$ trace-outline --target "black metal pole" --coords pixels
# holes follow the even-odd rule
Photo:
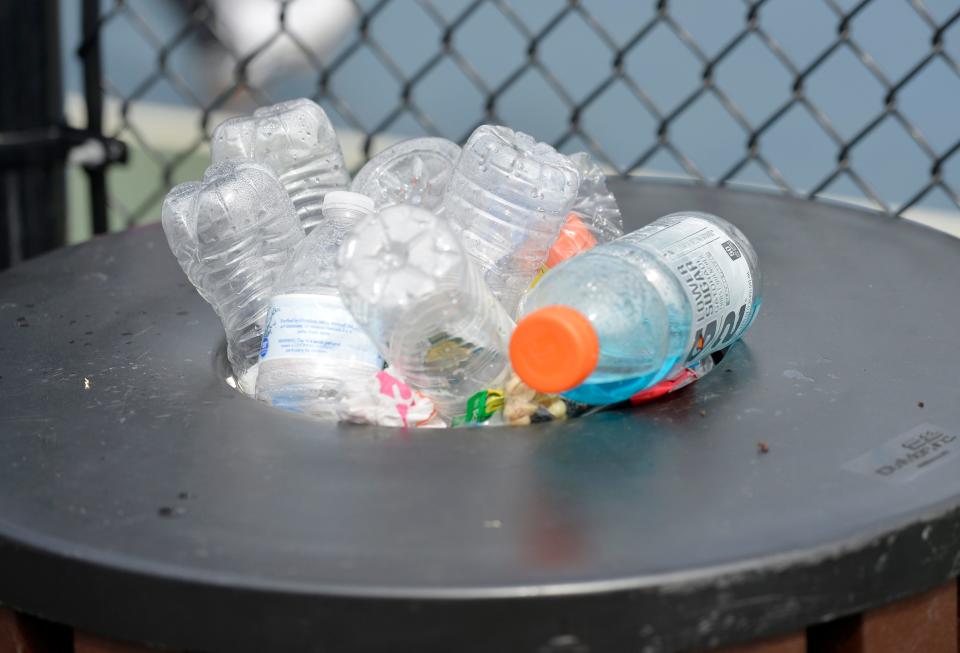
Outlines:
[[[25,131],[46,129],[63,123],[63,96],[60,67],[59,0],[32,0],[28,2],[4,0],[0,5],[0,144],[13,140]],[[8,267],[23,259],[63,245],[66,236],[64,163],[67,151],[51,148],[42,156],[25,156],[22,163],[0,168],[0,268]]]
[[[99,30],[100,9],[98,0],[84,0],[82,16],[82,44],[80,52],[83,62],[84,90],[87,114],[87,128],[90,133],[102,134],[102,106],[103,92],[101,84],[102,75]],[[89,182],[93,230],[95,234],[105,233],[108,229],[106,182],[106,172],[105,163],[85,166]]]

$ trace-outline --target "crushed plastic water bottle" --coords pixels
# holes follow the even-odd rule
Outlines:
[[[735,342],[753,322],[761,301],[760,275],[756,254],[746,237],[734,225],[712,215],[692,212],[668,215],[643,228],[569,259],[547,273],[525,299],[522,314],[511,341],[510,352],[514,369],[527,385],[541,392],[562,392],[565,397],[588,404],[607,404],[624,400]]]
[[[260,348],[262,326],[276,276],[304,235],[292,203],[274,173],[268,168],[252,161],[228,160],[209,167],[200,183],[190,182],[174,187],[166,197],[162,210],[162,223],[169,244],[188,277],[220,317],[226,333],[228,358],[242,391],[252,393],[247,372],[256,364]]]
[[[622,217],[617,201],[606,185],[606,177],[600,165],[587,152],[579,152],[570,156],[580,175],[580,183],[575,201],[572,208],[572,213],[578,216],[594,237],[597,243],[605,243],[623,235]]]
[[[465,145],[445,191],[442,207],[444,214],[457,226],[466,249],[479,267],[488,286],[510,315],[514,315],[521,298],[538,273],[576,198],[579,185],[579,174],[573,162],[546,144],[537,142],[530,136],[504,127],[484,125],[475,130]]]
[[[403,140],[370,159],[351,184],[335,132],[323,109],[306,98],[267,106],[220,124],[212,136],[213,164],[201,180],[175,186],[164,200],[162,220],[169,245],[187,277],[224,323],[228,356],[240,389],[278,407],[319,417],[398,427],[530,423],[574,418],[627,399],[636,405],[674,391],[705,375],[752,323],[760,306],[760,275],[754,250],[740,231],[720,218],[700,213],[674,213],[624,237],[620,210],[599,164],[585,151],[568,157],[525,134],[487,124],[476,129],[462,148],[440,137]]]
[[[252,159],[273,169],[292,200],[304,229],[308,234],[322,218],[322,202],[326,193],[332,190],[346,189],[350,181],[338,139],[329,119],[321,107],[309,99],[302,98],[259,108],[251,116],[240,116],[226,120],[214,130],[211,141],[213,163],[233,158]]]
[[[447,139],[428,137],[405,140],[382,151],[365,164],[354,178],[350,190],[372,197],[378,209],[399,204],[420,206],[435,212],[440,207],[444,191],[461,151],[459,146]]]
[[[501,386],[509,371],[507,347],[513,323],[486,286],[460,240],[445,220],[422,208],[398,204],[363,220],[344,241],[338,258],[341,297],[357,321],[364,328],[396,373],[411,387],[422,392],[437,403],[442,416],[452,417],[464,407],[466,400],[481,389]]]
[[[201,186],[200,182],[192,181],[179,184],[171,189],[166,196],[161,211],[161,222],[169,246],[188,279],[205,301],[214,304],[206,290],[202,285],[202,277],[197,238],[197,211],[194,205]],[[218,310],[215,304],[213,309]]]
[[[531,287],[535,286],[545,272],[563,261],[590,249],[600,243],[609,241],[622,235],[622,217],[615,199],[606,187],[605,176],[600,166],[585,151],[570,156],[580,174],[580,184],[577,197],[557,237],[551,246],[546,259],[537,275],[531,283]]]
[[[343,305],[337,287],[336,259],[342,241],[355,224],[373,212],[373,202],[369,197],[346,191],[334,191],[327,194],[323,203],[323,220],[298,246],[276,282],[266,321],[260,354],[260,364],[256,387],[256,398],[281,408],[322,417],[335,418],[345,383],[357,379],[366,381],[382,369],[382,360],[373,344]]]

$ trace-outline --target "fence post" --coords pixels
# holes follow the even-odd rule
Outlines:
[[[31,153],[24,147],[20,158],[16,143],[26,134],[40,135],[56,133],[57,126],[63,124],[63,96],[61,74],[59,10],[58,0],[32,0],[28,2],[0,2],[0,78],[2,85],[0,96],[0,147],[8,146],[13,153],[4,157],[6,164],[0,166],[0,270],[23,259],[63,245],[66,234],[64,161],[66,157],[66,149],[42,147]]]
[[[82,42],[80,53],[83,60],[84,91],[87,114],[87,128],[90,133],[102,134],[102,108],[103,92],[101,86],[102,70],[100,40],[100,5],[98,0],[84,0],[82,11]],[[106,180],[106,161],[85,166],[90,188],[91,210],[93,234],[107,233],[108,227]]]

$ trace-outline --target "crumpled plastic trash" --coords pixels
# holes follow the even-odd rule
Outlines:
[[[580,215],[584,224],[599,243],[604,243],[623,235],[622,216],[615,197],[606,187],[606,176],[601,166],[586,152],[579,152],[570,156],[580,173],[580,184],[577,197],[571,210]]]
[[[489,425],[502,424],[502,411],[504,404],[504,394],[502,389],[484,389],[471,396],[466,402],[463,413],[454,417],[451,421],[450,427]]]
[[[337,407],[337,413],[340,420],[360,424],[366,424],[397,427],[445,427],[444,423],[438,416],[437,408],[432,400],[423,394],[414,390],[387,370],[382,370],[370,378],[348,383],[345,388]]]
[[[562,420],[581,414],[586,407],[556,395],[539,393],[525,385],[516,374],[512,374],[503,388],[481,390],[473,395],[466,403],[463,413],[452,420],[452,427],[503,425],[527,425],[534,423]]]
[[[504,407],[504,423],[513,426],[549,421],[564,420],[568,417],[568,402],[560,396],[540,393],[530,388],[520,380],[518,376],[512,375],[504,389],[505,398]]]
[[[647,402],[678,390],[698,380],[713,370],[727,352],[728,348],[714,353],[700,361],[693,366],[685,368],[672,378],[666,379],[647,389],[637,393],[628,400],[630,404],[637,405]]]

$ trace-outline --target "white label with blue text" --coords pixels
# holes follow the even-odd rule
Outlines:
[[[338,295],[281,294],[273,298],[266,319],[260,354],[261,361],[285,358],[320,358],[328,360],[351,361],[378,367],[382,367],[382,360],[372,342],[345,307]]]
[[[728,346],[742,334],[752,319],[756,290],[749,263],[732,237],[716,224],[694,213],[668,216],[625,236],[623,241],[643,243],[659,254],[676,273],[690,302],[693,313],[691,336],[684,365],[692,365],[710,353]]]

